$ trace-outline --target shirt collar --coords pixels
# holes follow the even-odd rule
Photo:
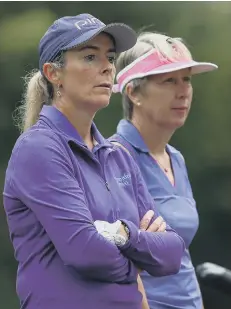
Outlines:
[[[143,152],[149,152],[149,150],[146,145],[141,135],[138,130],[130,121],[123,119],[119,122],[119,123],[117,127],[117,134],[121,135],[122,137],[136,148]]]
[[[74,142],[83,146],[86,146],[82,138],[74,127],[63,113],[53,106],[50,106],[44,105],[40,113],[40,119],[46,118],[55,128],[65,134],[66,138],[70,141],[74,141]],[[98,130],[94,122],[93,121],[91,129],[94,139],[98,142],[99,146],[112,147],[111,143],[106,140],[101,134]]]
[[[119,123],[117,127],[117,134],[121,135],[122,137],[134,147],[142,152],[150,153],[149,152],[149,150],[142,137],[138,130],[129,120],[123,119],[119,122]],[[173,154],[178,153],[178,151],[173,147],[168,144],[166,146],[167,152]]]

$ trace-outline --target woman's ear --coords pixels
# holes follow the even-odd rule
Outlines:
[[[141,94],[137,91],[134,91],[134,89],[132,83],[128,83],[125,88],[125,92],[129,98],[132,103],[137,106],[140,106],[141,104],[141,97],[140,99]]]
[[[61,74],[60,70],[50,63],[45,63],[43,66],[43,72],[45,76],[50,83],[54,85],[59,85],[61,84],[60,79],[61,81]]]

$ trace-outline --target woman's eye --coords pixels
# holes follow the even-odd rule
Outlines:
[[[186,82],[191,82],[191,76],[187,76],[182,79]]]
[[[96,56],[94,55],[88,55],[84,57],[84,59],[90,62],[91,61],[95,60]]]
[[[166,83],[174,83],[175,81],[175,79],[173,78],[169,78],[164,81]]]
[[[179,81],[175,78],[169,78],[164,81],[166,83],[172,83],[177,84]],[[191,81],[191,76],[187,76],[183,77],[183,82],[190,83]]]
[[[113,56],[108,56],[108,59],[110,63],[114,63],[116,60],[116,56],[115,55]]]

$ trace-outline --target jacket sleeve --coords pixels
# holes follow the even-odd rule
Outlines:
[[[181,260],[185,247],[183,239],[173,230],[168,225],[165,232],[153,232],[139,231],[133,223],[129,221],[120,219],[128,226],[130,233],[130,239],[124,246],[120,248],[124,255],[132,260],[139,268],[147,271],[151,276],[162,276],[175,274],[180,270]],[[155,204],[152,197],[149,193],[138,166],[136,164],[137,176],[137,200],[141,219],[148,210],[152,209],[155,214],[151,223],[158,217],[158,213],[155,207]]]
[[[133,262],[123,255],[115,245],[109,242],[102,236],[96,230],[92,216],[87,206],[84,194],[74,173],[73,166],[64,145],[60,141],[59,137],[50,133],[45,133],[41,134],[41,131],[31,131],[20,143],[15,149],[11,158],[11,163],[13,166],[11,177],[11,185],[16,195],[36,216],[51,240],[64,264],[73,268],[81,275],[89,278],[108,282],[125,283],[132,282],[137,280],[137,269]]]

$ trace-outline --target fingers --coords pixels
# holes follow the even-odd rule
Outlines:
[[[162,231],[164,232],[166,228],[166,224],[161,216],[160,216],[148,227],[147,231],[150,232],[162,232]]]
[[[144,215],[140,223],[140,230],[151,232],[165,232],[166,230],[166,223],[160,215],[149,227],[149,225],[154,215],[154,211],[150,210]]]
[[[153,210],[149,210],[144,216],[141,220],[140,223],[140,230],[146,231],[154,215],[154,211]]]
[[[165,232],[166,230],[166,223],[164,220],[163,223],[162,223],[157,231],[158,232]]]

